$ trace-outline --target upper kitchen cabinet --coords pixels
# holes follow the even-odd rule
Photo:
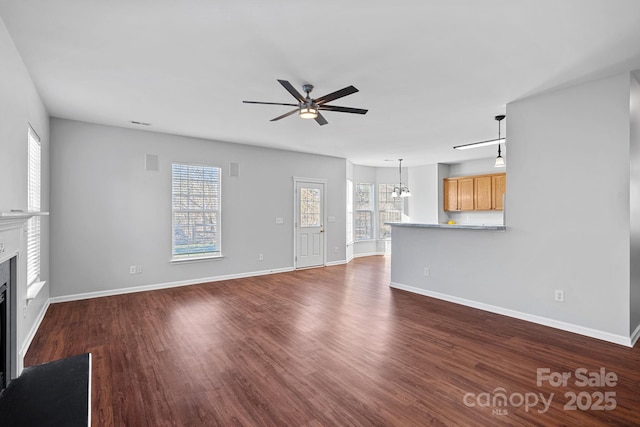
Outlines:
[[[506,173],[499,173],[497,174],[491,174],[461,177],[451,178],[445,178],[443,183],[444,195],[444,211],[460,211],[503,210],[503,197],[506,187]]]
[[[491,183],[492,205],[492,210],[503,210],[504,206],[504,195],[506,191],[506,174],[502,173],[491,176]]]

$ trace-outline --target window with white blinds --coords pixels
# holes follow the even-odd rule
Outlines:
[[[354,222],[354,241],[370,240],[374,239],[373,226],[374,216],[374,185],[366,183],[356,183],[355,188],[354,213],[355,211]]]
[[[378,199],[379,203],[378,207],[379,221],[379,239],[391,239],[391,226],[386,224],[389,222],[402,222],[403,202],[404,198],[398,197],[392,197],[395,185],[391,184],[379,184],[378,191]]]
[[[176,260],[221,257],[221,235],[220,231],[221,223],[221,168],[212,166],[183,163],[172,163],[172,258]]]
[[[27,210],[39,212],[41,209],[41,148],[40,139],[33,129],[29,125],[28,132],[28,193]],[[40,280],[41,240],[41,216],[33,216],[28,220],[27,227],[27,284],[30,285]]]

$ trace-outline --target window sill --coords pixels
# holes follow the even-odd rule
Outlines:
[[[218,255],[214,256],[210,256],[194,257],[176,258],[172,258],[170,259],[170,263],[175,264],[180,264],[184,263],[197,262],[215,260],[220,260],[224,258],[224,256],[222,255]]]
[[[35,281],[27,287],[27,303],[35,299],[46,283],[46,281]]]

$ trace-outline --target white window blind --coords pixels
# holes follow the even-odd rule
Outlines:
[[[41,207],[41,148],[40,139],[29,125],[28,132],[28,193],[27,210],[40,212]],[[41,219],[38,215],[30,218],[27,224],[27,286],[35,282],[40,280],[40,263]]]
[[[355,206],[354,229],[354,235],[355,241],[368,240],[374,239],[373,227],[374,215],[373,217],[374,207],[374,185],[366,183],[357,183],[355,191]]]
[[[221,203],[221,171],[219,167],[181,163],[172,163],[172,256],[174,260],[201,258],[221,257],[220,223]]]
[[[379,184],[378,198],[379,202],[378,210],[379,216],[379,239],[391,239],[391,226],[384,224],[388,222],[401,222],[403,209],[403,198],[397,197],[392,197],[394,186],[393,184]]]

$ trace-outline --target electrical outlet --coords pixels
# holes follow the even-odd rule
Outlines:
[[[424,276],[430,276],[430,269],[426,267],[424,269]]]
[[[136,269],[136,274],[140,274],[144,271],[143,270],[142,266],[137,266]]]
[[[337,247],[334,248],[334,253],[337,254],[339,250],[339,248]]]
[[[560,302],[564,302],[564,291],[560,290],[555,290],[555,301]]]
[[[260,253],[262,254],[259,254],[259,261],[263,261],[264,259],[264,254]]]
[[[136,266],[130,266],[130,274],[136,274]]]

